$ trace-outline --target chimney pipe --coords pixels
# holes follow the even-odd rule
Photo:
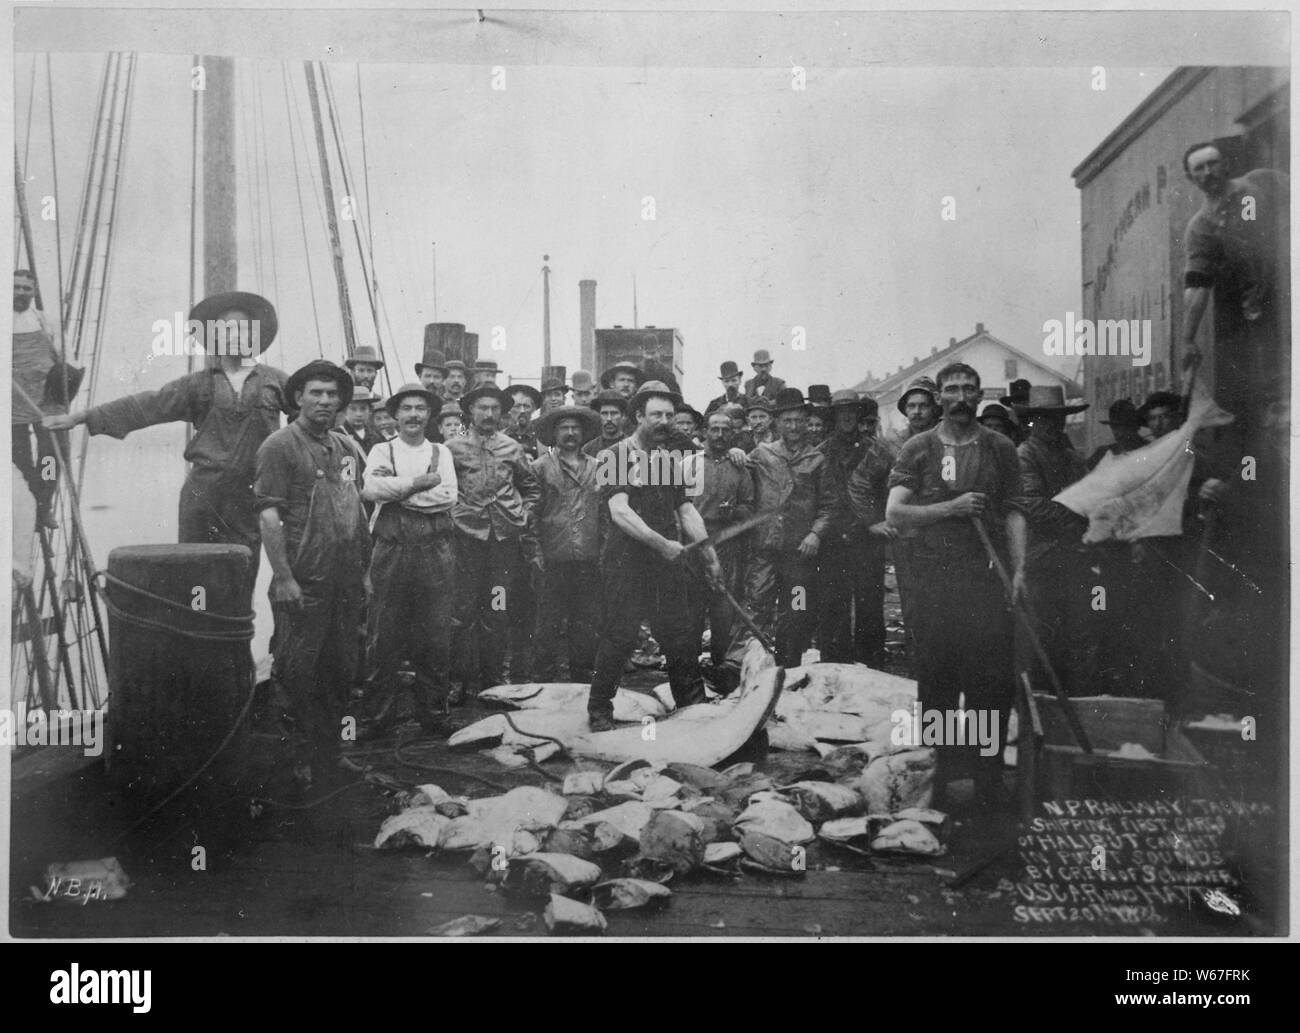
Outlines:
[[[976,334],[980,334],[985,332],[985,325],[981,322],[977,322],[976,327]]]
[[[580,302],[580,369],[595,371],[596,367],[595,363],[596,291],[596,280],[587,279],[579,281]]]

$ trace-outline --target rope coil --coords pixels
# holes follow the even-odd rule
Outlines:
[[[181,612],[192,618],[197,617],[199,622],[218,626],[213,630],[189,630],[132,613],[115,604],[111,596],[105,591],[104,598],[110,616],[136,627],[168,633],[200,641],[228,642],[249,641],[254,637],[254,614],[232,616],[194,609],[144,589],[103,570],[96,573],[96,578],[102,577],[107,585],[133,593],[150,601]]]

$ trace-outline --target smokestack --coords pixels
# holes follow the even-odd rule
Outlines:
[[[595,371],[595,364],[596,290],[596,280],[587,279],[579,281],[580,299],[580,369]]]

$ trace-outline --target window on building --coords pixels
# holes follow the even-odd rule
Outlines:
[[[1004,360],[1004,378],[1009,382],[1018,378],[1018,363],[1015,358]]]

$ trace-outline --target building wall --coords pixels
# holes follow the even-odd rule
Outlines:
[[[1087,356],[1081,365],[1086,397],[1093,404],[1085,419],[1088,448],[1111,441],[1107,428],[1098,424],[1113,401],[1129,397],[1139,404],[1152,391],[1175,386],[1182,318],[1183,235],[1188,221],[1202,203],[1203,196],[1184,176],[1181,160],[1184,150],[1193,143],[1238,135],[1237,118],[1288,81],[1286,70],[1267,68],[1215,68],[1207,71],[1182,69],[1169,80],[1183,93],[1095,175],[1085,166],[1079,181],[1081,192],[1082,250],[1081,317],[1091,320],[1122,319],[1151,320],[1152,354],[1149,366],[1138,367],[1126,356]],[[1213,313],[1207,313],[1199,331],[1198,346],[1210,359],[1202,367],[1209,385],[1213,387]]]
[[[684,342],[680,332],[674,328],[657,327],[627,328],[595,329],[595,373],[598,378],[613,365],[620,362],[630,362],[645,369],[646,358],[672,372],[678,384],[682,383]]]

